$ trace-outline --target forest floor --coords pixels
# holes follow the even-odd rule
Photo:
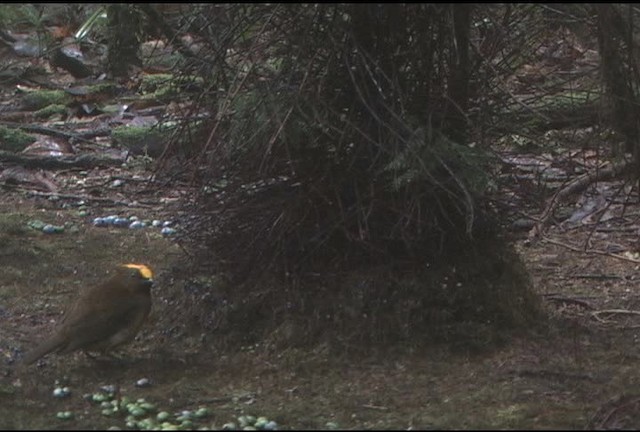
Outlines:
[[[196,326],[190,326],[177,305],[189,292],[180,275],[188,258],[170,237],[163,237],[158,228],[131,229],[93,226],[93,218],[112,214],[162,220],[179,220],[181,216],[173,207],[182,192],[150,181],[143,163],[129,167],[38,171],[2,164],[0,191],[0,429],[74,429],[127,428],[126,413],[110,411],[83,396],[100,393],[103,386],[115,386],[121,398],[142,399],[171,414],[206,407],[210,413],[186,426],[219,428],[245,414],[276,421],[280,429],[584,429],[640,429],[639,361],[640,299],[638,292],[638,214],[637,203],[596,224],[576,212],[573,224],[551,226],[541,239],[531,242],[524,238],[513,239],[548,313],[548,333],[513,337],[499,347],[471,353],[444,345],[414,349],[376,347],[338,354],[323,347],[273,350],[261,345],[218,347]],[[152,318],[119,360],[90,360],[81,354],[51,355],[29,367],[20,366],[22,355],[52,331],[79,290],[100,280],[116,266],[125,262],[144,262],[156,270]],[[528,181],[519,191],[535,190],[542,169],[564,181],[579,169],[598,170],[603,152],[588,150],[584,136],[561,130],[557,141],[543,147],[550,155],[518,155],[507,162],[529,168]],[[74,133],[112,130],[114,124],[146,124],[153,109],[142,105],[129,116],[110,114],[99,118],[86,115],[83,98],[71,105],[83,116],[65,114],[65,121],[44,123],[49,127],[71,127]],[[0,85],[3,119],[34,126],[33,113],[11,112],[25,86]],[[121,153],[103,136],[82,135],[72,147],[78,154],[90,151]],[[69,152],[69,133],[58,139],[39,137],[34,155]],[[65,227],[64,233],[46,234],[28,226],[36,221]],[[539,144],[511,134],[504,147],[526,149]],[[549,70],[527,67],[534,80],[523,74],[520,81],[538,83],[538,77],[549,77]],[[69,387],[68,397],[53,397],[54,389]],[[602,208],[601,193],[593,202],[606,214],[612,209]],[[608,189],[610,201],[620,198],[614,189]],[[73,417],[61,420],[56,414],[69,411]],[[575,148],[563,148],[570,138],[575,140]],[[573,158],[564,173],[558,166]],[[147,379],[150,385],[136,386],[141,379]],[[83,96],[80,86],[70,94]],[[65,85],[76,82],[68,75]]]
[[[157,208],[108,208],[108,201],[92,202],[87,214],[79,215],[77,208],[39,196],[32,197],[6,188],[0,191],[0,429],[126,428],[125,414],[102,415],[102,407],[82,397],[108,385],[117,385],[121,396],[143,399],[170,413],[207,407],[210,415],[193,421],[196,427],[219,427],[244,415],[263,416],[284,428],[458,429],[465,428],[519,429],[640,428],[637,362],[640,357],[639,326],[638,264],[607,255],[576,251],[566,246],[602,242],[608,245],[628,243],[638,231],[620,230],[596,233],[587,225],[572,229],[550,228],[554,242],[517,240],[516,245],[529,269],[549,315],[550,329],[546,335],[514,337],[500,347],[474,354],[455,351],[446,346],[411,350],[377,348],[340,355],[321,349],[291,349],[274,352],[257,345],[223,350],[210,345],[206,337],[187,328],[166,328],[175,317],[174,300],[184,292],[184,285],[173,277],[186,258],[182,250],[155,228],[136,230],[92,226],[92,217],[114,213],[150,218],[175,219],[177,215],[152,213]],[[95,283],[116,265],[125,262],[145,262],[157,271],[152,318],[135,342],[127,347],[124,361],[92,360],[80,354],[52,355],[29,367],[20,367],[20,356],[54,328],[64,310],[84,284]],[[54,224],[68,223],[63,234],[45,234],[27,226],[35,219]],[[83,174],[87,183],[98,178],[109,180],[108,173],[98,170]],[[71,394],[65,398],[53,397],[55,387],[69,387]],[[71,411],[74,417],[63,421],[55,416],[58,412]],[[140,388],[134,384],[144,377],[152,384]]]

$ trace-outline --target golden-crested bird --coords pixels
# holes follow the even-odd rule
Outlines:
[[[105,352],[133,340],[149,314],[151,307],[151,287],[153,283],[153,274],[149,266],[138,264],[126,264],[118,267],[114,275],[109,280],[82,293],[78,299],[68,312],[55,333],[24,356],[24,363],[30,364],[52,352],[67,353],[78,350]]]

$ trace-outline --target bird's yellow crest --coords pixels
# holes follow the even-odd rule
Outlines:
[[[130,268],[137,269],[140,273],[145,279],[152,279],[153,275],[152,271],[148,266],[140,264],[125,264],[124,267]]]

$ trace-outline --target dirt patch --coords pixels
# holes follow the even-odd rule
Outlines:
[[[628,413],[635,400],[631,389],[640,381],[635,371],[640,354],[635,327],[638,316],[621,312],[593,314],[601,310],[635,309],[639,299],[635,292],[637,266],[602,255],[581,254],[558,245],[541,243],[519,248],[551,315],[550,332],[540,336],[512,337],[502,347],[474,354],[445,344],[427,349],[369,349],[340,353],[327,349],[274,349],[259,345],[220,348],[211,345],[210,338],[194,329],[171,324],[173,303],[186,292],[181,280],[171,279],[184,260],[183,252],[168,239],[152,231],[93,227],[90,223],[92,215],[80,217],[69,209],[50,208],[42,212],[33,202],[5,193],[1,213],[0,252],[3,270],[0,274],[0,348],[3,360],[0,388],[0,428],[88,428],[125,427],[125,415],[103,416],[99,406],[82,398],[84,394],[98,392],[103,385],[119,385],[121,395],[144,399],[171,413],[199,407],[209,407],[210,415],[195,425],[220,427],[244,414],[267,417],[285,428],[325,428],[334,424],[342,428],[529,428],[636,427],[638,423]],[[12,362],[54,327],[66,305],[84,284],[98,281],[114,266],[124,261],[146,262],[156,270],[158,282],[154,292],[154,317],[120,361],[90,360],[81,355],[50,356],[38,366],[22,369]],[[36,218],[52,222],[73,220],[79,231],[48,235],[28,228],[27,221]],[[56,386],[68,386],[72,394],[66,398],[54,398],[52,392]],[[567,237],[576,242],[589,233],[574,229]],[[63,410],[75,413],[72,420],[58,420],[55,414]],[[148,378],[152,385],[141,389],[134,384],[141,378]]]

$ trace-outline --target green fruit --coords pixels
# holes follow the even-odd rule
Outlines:
[[[92,395],[92,401],[97,403],[101,403],[110,399],[110,398],[105,395],[100,393],[97,393]]]
[[[198,418],[202,418],[208,416],[210,413],[208,408],[202,407],[196,411],[194,415]]]
[[[164,422],[170,418],[170,414],[169,413],[165,411],[162,411],[158,413],[156,417],[159,422]]]
[[[156,410],[156,406],[153,404],[148,402],[144,402],[140,404],[139,407],[147,411],[154,411]]]
[[[270,421],[265,417],[259,417],[256,421],[254,425],[257,429],[261,429]]]
[[[135,417],[141,417],[145,415],[146,413],[146,411],[145,410],[141,408],[136,406],[129,410],[130,414],[134,416]]]
[[[68,420],[73,418],[73,413],[69,411],[61,411],[62,412],[58,412],[56,415],[57,418],[63,420]]]

